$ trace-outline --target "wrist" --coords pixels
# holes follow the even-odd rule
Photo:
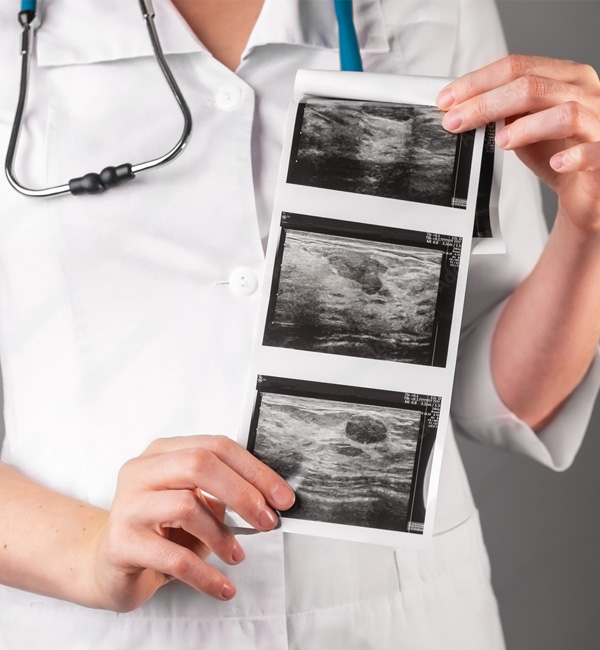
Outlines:
[[[563,264],[580,266],[582,265],[600,266],[600,227],[583,227],[575,222],[560,207],[551,232],[550,245],[556,248],[556,255],[559,255]]]
[[[107,608],[99,576],[100,549],[109,512],[81,503],[77,530],[72,529],[70,543],[65,549],[64,560],[60,568],[61,575],[55,576],[62,584],[63,593],[57,596],[61,598],[85,607],[103,609]]]
[[[81,568],[77,582],[78,603],[83,606],[98,609],[113,609],[110,597],[105,587],[108,572],[104,558],[104,545],[109,517],[109,511],[99,510],[89,523],[87,531],[89,535],[82,540],[78,552],[80,560],[79,564]]]
[[[562,192],[558,191],[558,201],[557,222],[563,222],[572,227],[573,232],[577,232],[588,235],[593,239],[600,239],[600,200],[587,192],[585,187],[578,187],[576,188],[570,188],[570,192]]]

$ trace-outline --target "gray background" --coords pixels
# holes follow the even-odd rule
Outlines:
[[[493,570],[493,579],[500,605],[508,650],[564,650],[569,647],[578,650],[598,649],[600,645],[598,633],[600,562],[600,500],[598,486],[598,469],[600,465],[600,404],[597,404],[582,448],[574,464],[566,473],[556,474],[524,458],[488,449],[467,440],[458,440],[482,519]],[[558,57],[590,63],[600,72],[600,0],[499,0],[498,5],[511,52]],[[548,190],[543,197],[549,224],[556,211],[556,201]]]
[[[600,406],[597,405],[582,450],[568,473],[556,474],[526,459],[485,448],[466,440],[459,441],[482,519],[493,568],[494,582],[500,605],[509,650],[564,650],[568,648],[596,650],[598,646],[597,620],[600,603],[597,583],[600,578],[600,499],[598,495],[597,470],[600,466]],[[600,71],[600,0],[499,0],[499,8],[511,51],[585,61]],[[549,224],[556,209],[555,199],[549,191],[544,198]]]

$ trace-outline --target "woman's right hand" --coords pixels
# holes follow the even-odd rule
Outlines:
[[[204,560],[212,552],[229,565],[239,564],[244,558],[244,552],[231,531],[223,522],[224,507],[229,506],[257,530],[266,531],[273,529],[279,521],[273,508],[284,510],[293,506],[295,493],[281,477],[232,440],[221,436],[190,436],[155,440],[142,455],[127,462],[121,469],[111,511],[99,524],[94,537],[94,581],[98,606],[117,611],[129,611],[143,604],[162,586],[172,579],[178,579],[217,599],[230,600],[235,594],[235,587],[220,572]]]

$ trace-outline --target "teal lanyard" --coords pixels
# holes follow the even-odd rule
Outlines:
[[[338,23],[339,33],[340,66],[342,71],[363,71],[362,62],[353,17],[353,13],[352,0],[334,0],[336,15]]]

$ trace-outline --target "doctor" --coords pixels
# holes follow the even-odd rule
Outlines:
[[[239,423],[284,120],[297,68],[338,69],[333,8],[324,0],[155,1],[159,32],[197,125],[189,150],[170,166],[104,195],[36,201],[20,196],[5,183],[0,184],[0,346],[5,394],[6,437],[0,467],[0,592],[0,647],[5,648],[221,648],[448,648],[500,650],[504,645],[477,516],[452,434],[445,453],[433,546],[421,553],[270,532],[235,539],[219,519],[224,501],[263,532],[275,528],[274,508],[289,508],[295,496],[285,482],[232,442]],[[501,208],[507,255],[472,258],[453,410],[453,423],[467,434],[529,455],[556,469],[566,469],[578,448],[600,380],[600,362],[593,360],[600,330],[600,84],[592,69],[573,63],[531,58],[507,58],[494,6],[487,1],[361,0],[354,7],[366,71],[462,76],[437,97],[447,129],[458,132],[501,118],[509,118],[497,141],[508,151]],[[135,1],[49,0],[38,42],[29,113],[18,165],[24,183],[51,185],[119,159],[145,159],[167,149],[179,131],[173,104],[152,58]],[[6,148],[17,89],[18,49],[13,7],[0,7],[0,145]],[[547,244],[536,184],[528,168],[559,192],[559,215]],[[220,500],[202,499],[198,487]]]

